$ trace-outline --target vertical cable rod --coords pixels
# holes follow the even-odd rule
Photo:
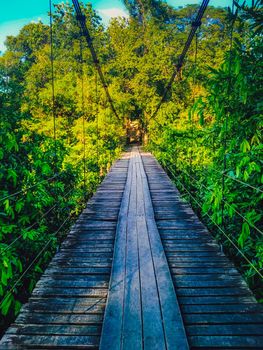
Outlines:
[[[224,126],[224,139],[223,143],[224,149],[223,163],[222,182],[222,197],[221,212],[221,216],[222,226],[224,226],[224,212],[225,204],[224,206],[225,200],[225,177],[224,175],[226,171],[227,165],[227,143],[228,121],[228,116],[229,112],[227,112],[225,118],[223,126]],[[229,97],[232,82],[231,75],[232,71],[231,66],[232,66],[233,54],[233,34],[234,26],[236,18],[236,15],[234,15],[235,4],[235,0],[232,0],[232,3],[231,14],[235,17],[231,18],[230,35],[229,53],[228,76],[228,81],[227,92]]]
[[[80,50],[81,70],[81,98],[82,118],[82,127],[83,147],[83,177],[84,191],[85,194],[86,190],[86,139],[85,124],[86,126],[85,119],[85,115],[84,111],[85,107],[84,96],[84,69],[83,50],[82,37],[80,37]]]
[[[193,85],[193,106],[195,103],[196,95],[195,91],[195,87],[197,79],[197,66],[198,48],[198,32],[196,32],[195,37],[195,42],[194,61],[194,66]],[[190,119],[191,125],[191,142],[190,161],[190,172],[192,173],[193,152],[194,136],[194,128],[193,113],[191,113],[191,121]]]
[[[57,157],[57,144],[56,125],[56,121],[55,102],[55,92],[54,73],[54,49],[53,30],[53,19],[52,4],[52,0],[49,0],[50,20],[50,54],[51,74],[51,79],[52,99],[52,107],[53,127],[53,135],[55,147],[55,161]]]
[[[76,13],[76,18],[79,23],[80,27],[87,42],[88,46],[90,50],[94,65],[97,71],[107,98],[110,105],[112,111],[118,120],[121,120],[114,106],[114,105],[113,101],[109,92],[108,85],[105,79],[104,75],[102,71],[100,62],[96,53],[93,43],[93,39],[90,35],[88,28],[86,24],[86,16],[82,14],[82,11],[78,0],[72,0]]]
[[[96,122],[96,148],[97,164],[99,170],[99,124],[98,113],[99,115],[98,106],[98,74],[96,69],[95,72],[95,104]]]

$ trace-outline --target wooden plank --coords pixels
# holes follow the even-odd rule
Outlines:
[[[65,336],[72,335],[82,336],[91,335],[100,336],[101,330],[101,326],[95,325],[85,325],[85,327],[82,325],[52,325],[52,327],[46,327],[46,325],[39,325],[31,324],[21,325],[17,324],[10,327],[6,333],[7,334],[33,335],[37,334],[38,336],[45,335],[61,335]]]
[[[263,335],[263,325],[251,324],[234,324],[227,325],[229,324],[225,325],[191,325],[187,328],[188,330],[188,334],[192,336],[195,335],[240,335],[244,336],[255,335]]]
[[[178,288],[176,289],[178,297],[179,296],[187,296],[191,298],[198,296],[227,296],[232,295],[236,296],[245,295],[252,295],[252,293],[248,288],[244,287],[239,287],[239,288],[236,286],[231,288],[227,287],[215,288],[195,288],[197,287],[189,288]]]
[[[94,285],[93,287],[87,288],[88,287],[82,288],[65,288],[63,287],[59,288],[49,287],[39,288],[35,288],[32,295],[40,297],[40,296],[45,298],[48,297],[54,296],[69,297],[75,296],[76,298],[83,297],[87,297],[92,296],[96,297],[101,296],[101,297],[106,295],[108,289],[105,287],[104,289],[100,288],[94,288]]]
[[[144,346],[144,350],[159,350],[166,349],[166,344],[162,321],[162,316],[159,302],[159,298],[157,286],[157,282],[155,278],[155,273],[152,259],[151,250],[147,228],[144,205],[143,189],[141,176],[138,176],[137,193],[138,202],[137,205],[137,225],[138,237],[139,253],[140,267],[142,308],[143,324]],[[137,162],[137,173],[139,173],[139,165]]]
[[[180,311],[168,265],[161,242],[158,230],[154,218],[154,214],[149,190],[145,172],[144,171],[141,159],[139,164],[142,181],[142,191],[144,195],[145,208],[149,239],[157,283],[157,286],[160,300],[160,304],[162,312],[163,324],[166,340],[167,349],[188,349],[188,345],[184,327]]]
[[[111,339],[104,340],[104,332],[102,335],[100,348],[125,349],[151,350],[188,348],[178,304],[172,305],[176,301],[173,284],[155,221],[146,177],[144,172],[140,155],[136,149],[131,160],[132,168],[132,186],[127,217],[127,234],[126,241],[118,243],[126,246],[126,257],[121,261],[125,261],[124,282],[124,297],[119,296],[119,303],[124,305],[117,308],[117,313],[123,311],[122,328],[120,314],[118,327],[113,323],[117,321],[106,311],[104,320],[103,331],[106,326]],[[109,307],[112,292],[110,290],[107,307]],[[115,246],[115,251],[124,248]],[[117,261],[114,254],[114,267]]]
[[[93,196],[86,209],[80,216],[76,223],[71,229],[68,236],[37,284],[28,303],[23,306],[15,324],[10,327],[0,343],[0,349],[92,349],[98,349],[104,311],[105,307],[111,268],[114,241],[120,202],[126,181],[127,173],[127,167],[121,167],[117,172],[113,169],[111,174],[107,176],[98,192]]]
[[[128,214],[130,193],[131,193],[132,171],[133,163],[130,161],[126,186],[124,191],[119,214],[116,232],[116,237],[114,251],[114,262],[113,264],[110,282],[110,288],[105,313],[100,343],[100,350],[116,349],[120,349],[121,345],[122,324],[123,316],[124,290],[125,268],[126,251],[127,231],[127,226],[126,219]]]
[[[1,350],[7,350],[28,349],[35,349],[33,350],[49,348],[51,343],[54,349],[94,349],[98,347],[99,341],[99,336],[87,336],[73,335],[69,336],[59,335],[34,335],[36,336],[28,335],[10,335],[6,334],[4,338],[1,342]]]
[[[63,314],[54,312],[52,313],[36,312],[32,313],[32,312],[25,311],[19,314],[16,321],[19,324],[25,324],[23,323],[32,324],[40,324],[51,325],[55,324],[64,325],[93,325],[102,325],[103,318],[103,314],[90,313],[74,314],[73,313]]]
[[[236,313],[256,313],[261,311],[263,313],[262,307],[256,303],[246,303],[242,304],[240,303],[236,303],[238,304],[220,305],[215,304],[213,305],[205,305],[207,304],[199,305],[181,305],[181,308],[184,313],[214,313],[212,314],[219,313],[231,313],[229,314]]]
[[[263,349],[263,336],[258,335],[256,336],[240,335],[222,336],[218,336],[212,335],[214,336],[190,336],[189,339],[191,346],[195,347],[206,348],[211,348],[212,343],[214,348],[219,348],[226,347],[241,348],[245,349],[254,348]]]
[[[263,311],[233,265],[225,256],[207,230],[198,220],[191,208],[180,199],[178,192],[173,194],[170,188],[171,182],[152,156],[148,155],[142,155],[150,189],[153,189],[153,203],[157,224],[172,274],[177,293],[191,348],[211,348],[234,349],[263,348],[262,343]]]
[[[223,304],[248,303],[255,303],[255,298],[250,295],[242,296],[233,295],[229,296],[225,295],[222,296],[215,295],[211,296],[196,296],[193,298],[189,298],[189,296],[179,297],[180,304],[183,305],[200,304],[198,305],[211,304],[215,304],[220,305],[218,304]]]
[[[140,284],[139,263],[138,237],[136,217],[137,201],[137,193],[135,190],[137,185],[136,182],[137,178],[136,173],[136,168],[133,164],[132,171],[132,189],[129,202],[129,213],[127,219],[127,235],[126,258],[125,283],[125,289],[123,311],[122,345],[123,349],[128,349],[139,350],[143,348],[142,319]]]

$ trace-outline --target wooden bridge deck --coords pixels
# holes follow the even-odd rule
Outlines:
[[[98,349],[155,350],[192,349],[263,349],[263,308],[256,301],[237,271],[221,251],[217,244],[189,207],[181,200],[178,192],[158,163],[151,155],[138,152],[136,148],[116,163],[70,232],[67,238],[36,286],[29,301],[22,309],[14,324],[9,328],[0,342],[0,349]]]

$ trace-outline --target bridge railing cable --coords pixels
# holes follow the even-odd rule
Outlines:
[[[238,242],[235,238],[236,244],[233,239],[233,238],[228,235],[216,222],[207,212],[204,215],[208,217],[209,219],[217,228],[227,239],[231,244],[239,253],[244,259],[256,272],[261,278],[263,278],[263,274],[261,272],[246,255],[242,252],[238,246]],[[199,201],[199,200],[195,198],[193,194],[189,191],[178,177],[174,172],[174,171],[170,166],[166,164],[165,167],[173,174],[175,181],[178,181],[180,185],[194,201],[202,211],[202,206]]]
[[[0,308],[1,308],[6,299],[15,291],[15,289],[27,274],[30,270],[41,257],[44,252],[46,251],[50,244],[53,240],[53,236],[54,238],[61,230],[70,219],[72,216],[72,212],[63,222],[57,230],[53,233],[51,238],[47,241],[39,252],[36,256],[27,267],[24,271],[19,277],[14,284],[10,287],[8,291],[4,296],[0,302]]]
[[[15,290],[15,288],[19,286],[19,284],[29,272],[41,258],[41,257],[45,252],[48,248],[50,244],[54,239],[57,235],[63,228],[69,220],[73,218],[73,213],[70,213],[62,223],[56,231],[51,234],[50,235],[50,239],[48,240],[30,263],[17,279],[16,279],[14,284],[8,288],[7,293],[5,294],[0,302],[0,310],[3,306],[3,303],[8,299]],[[16,241],[20,239],[23,235],[21,234],[20,236],[16,238],[12,243],[3,250],[0,251],[0,254],[9,249]],[[57,208],[58,203],[56,203],[56,204],[43,214],[40,219],[44,218],[47,214],[51,212],[56,206]],[[63,198],[64,198],[75,189],[73,187],[65,194]],[[26,229],[29,229],[39,223],[39,220],[33,224],[29,227]]]
[[[111,108],[114,114],[119,121],[121,119],[120,118],[115,108],[113,101],[109,92],[108,86],[101,67],[100,62],[97,55],[93,44],[93,40],[86,24],[86,16],[84,15],[83,14],[79,4],[78,0],[72,0],[76,13],[76,17],[80,25],[81,30],[83,35],[86,39],[88,46],[90,50],[93,61],[103,86],[106,95]]]
[[[197,30],[201,25],[201,21],[209,2],[209,0],[203,0],[202,3],[194,20],[192,23],[192,27],[185,44],[181,54],[179,57],[178,62],[165,89],[160,101],[156,108],[154,112],[149,119],[153,119],[156,117],[159,110],[162,105],[166,99],[168,92],[169,92],[176,77],[181,70],[185,60],[187,54]]]
[[[61,205],[62,204],[57,202],[37,219],[37,221],[36,221],[29,226],[22,230],[25,231],[22,233],[17,237],[10,243],[4,248],[0,250],[0,255],[7,251],[8,250],[17,242],[24,236],[24,233],[30,230],[38,224],[44,218],[50,213],[59,205]],[[67,191],[62,198],[64,199],[76,188],[74,187]]]
[[[241,184],[246,187],[248,187],[258,192],[259,192],[263,193],[263,190],[261,188],[257,187],[254,186],[243,181],[239,179],[234,177],[227,174],[226,175],[227,170],[223,171],[217,170],[218,169],[213,169],[213,171],[214,171],[220,175],[232,180],[233,181]]]
[[[232,205],[225,199],[224,200],[223,196],[221,200],[229,207],[240,217],[246,222],[247,222],[249,226],[250,226],[263,236],[263,231],[253,224],[243,215]],[[183,173],[187,176],[191,178],[195,183],[197,183],[208,192],[213,192],[213,191],[203,184],[198,181],[194,176],[190,174],[185,170],[180,169],[179,171]],[[171,166],[169,169],[171,170]]]
[[[17,196],[22,193],[24,193],[44,183],[51,181],[65,173],[63,172],[59,173],[58,173],[51,177],[50,177],[47,179],[42,180],[31,186],[26,187],[23,189],[6,196],[0,198],[0,202],[7,199]]]

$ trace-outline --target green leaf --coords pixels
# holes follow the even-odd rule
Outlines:
[[[18,200],[15,205],[15,209],[17,213],[20,213],[22,209],[24,206],[24,200]]]
[[[17,316],[21,308],[22,304],[20,301],[17,300],[16,299],[14,308],[15,312],[15,316]]]
[[[238,243],[241,248],[244,248],[244,245],[246,241],[250,234],[250,227],[248,223],[246,222],[245,221],[242,225],[242,228],[241,233],[238,239]]]
[[[41,167],[42,170],[42,174],[47,175],[51,174],[51,169],[50,167],[47,163],[43,163]]]
[[[4,286],[7,286],[7,274],[6,269],[2,269],[1,274],[1,281]]]
[[[6,316],[9,310],[13,300],[13,297],[11,293],[9,293],[4,299],[0,306],[2,314],[5,316]]]
[[[20,273],[23,271],[23,267],[21,262],[18,258],[16,261],[16,262],[18,269]]]
[[[240,145],[240,149],[243,153],[247,153],[245,152],[250,151],[251,148],[249,143],[245,138]]]
[[[14,186],[16,186],[17,180],[17,173],[12,169],[8,169],[7,175],[7,179],[12,179],[13,181]]]

